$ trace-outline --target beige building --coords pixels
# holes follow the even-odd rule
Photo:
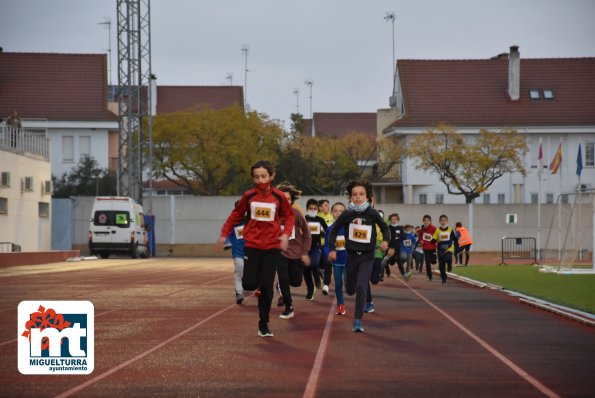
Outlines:
[[[47,251],[51,250],[51,168],[49,154],[49,139],[44,135],[6,126],[0,126],[0,252],[10,252],[20,246],[20,251],[26,252]]]

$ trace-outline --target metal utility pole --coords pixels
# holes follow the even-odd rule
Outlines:
[[[97,23],[100,25],[107,25],[108,33],[108,85],[110,85],[111,87],[112,81],[112,64],[111,57],[112,53],[111,46],[111,20],[107,17],[104,22]]]
[[[117,33],[118,55],[118,85],[117,94],[119,109],[119,132],[118,187],[118,195],[130,196],[142,204],[143,189],[142,184],[144,171],[146,166],[151,166],[152,158],[147,162],[144,155],[147,145],[147,141],[152,141],[151,79],[152,75],[151,64],[150,0],[117,0]]]
[[[232,73],[228,73],[226,76],[226,79],[229,83],[229,85],[233,85],[233,75]]]
[[[312,121],[312,91],[313,81],[310,79],[305,81],[305,85],[309,88],[309,116]]]
[[[244,45],[241,50],[244,54],[245,61],[244,74],[244,109],[245,111],[249,111],[248,107],[247,94],[247,77],[248,71],[249,71],[247,66],[248,64],[248,59],[249,47],[248,45]]]
[[[393,78],[394,78],[396,70],[396,66],[395,47],[395,33],[394,29],[395,25],[395,13],[393,12],[386,12],[386,14],[384,18],[385,22],[387,22],[391,21],[392,23],[392,64]]]
[[[296,113],[299,114],[299,89],[297,88],[296,87],[293,91],[293,93],[296,97]]]

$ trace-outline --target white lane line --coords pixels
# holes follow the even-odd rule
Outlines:
[[[150,349],[145,351],[130,359],[90,379],[86,382],[72,388],[56,396],[55,398],[62,398],[71,396],[122,369],[154,352],[190,332],[214,318],[231,309],[238,307],[235,303],[207,317],[188,328],[162,342]]]
[[[532,385],[545,395],[552,398],[559,398],[558,394],[551,390],[524,370],[472,332],[456,320],[443,310],[434,304],[427,298],[404,282],[400,280],[398,281],[406,286],[415,294],[447,319],[483,347],[489,352],[501,361],[516,373]]]
[[[336,306],[336,302],[334,300],[329,312],[324,330],[316,356],[304,393],[302,398],[311,398],[315,397],[319,377],[328,343],[332,322],[334,315]]]

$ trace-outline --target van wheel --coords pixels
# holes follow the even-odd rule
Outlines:
[[[99,256],[103,259],[107,259],[109,257],[109,253],[100,253]]]
[[[148,254],[146,248],[144,251],[140,253],[140,257],[143,259],[144,259],[148,258]]]
[[[138,258],[138,244],[136,243],[132,243],[131,246],[132,246],[131,251],[131,258],[134,259]]]

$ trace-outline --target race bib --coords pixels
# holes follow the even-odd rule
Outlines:
[[[427,233],[424,232],[422,236],[422,238],[424,241],[428,241],[428,242],[432,240],[433,236],[431,234]]]
[[[308,222],[308,226],[309,230],[312,235],[320,235],[321,229],[321,224],[318,222]]]
[[[349,240],[356,242],[363,243],[370,243],[371,241],[372,230],[372,226],[368,225],[362,225],[350,223],[349,228]]]
[[[439,234],[439,240],[442,241],[446,241],[450,240],[450,232],[442,232],[440,233]]]
[[[336,250],[338,251],[342,251],[346,250],[345,245],[345,236],[341,235],[336,237]]]
[[[288,238],[288,240],[296,239],[295,238],[295,234],[296,226],[294,226],[293,230],[292,228],[292,232],[291,234]],[[284,225],[281,226],[281,231],[284,232]]]
[[[250,202],[251,210],[251,218],[258,221],[265,221],[269,222],[274,221],[275,215],[276,205],[272,203],[254,202]]]
[[[243,239],[243,230],[244,226],[238,226],[234,228],[236,239],[239,240]]]
[[[410,247],[411,245],[411,241],[410,239],[407,239],[403,240],[403,245],[406,247]]]

